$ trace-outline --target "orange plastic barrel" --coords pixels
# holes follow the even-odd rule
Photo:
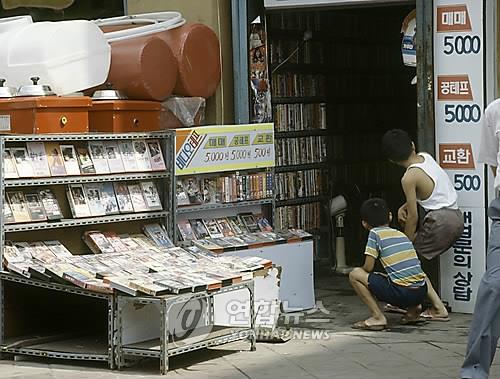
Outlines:
[[[197,23],[193,24],[188,23],[180,27],[156,34],[168,43],[178,63],[178,73],[177,82],[174,90],[174,94],[183,96],[200,97],[208,98],[214,94],[221,80],[221,70],[220,47],[218,37],[212,29],[205,25]]]
[[[111,64],[107,82],[112,84],[113,88],[121,91],[130,99],[163,101],[171,95],[177,79],[177,61],[167,43],[153,34],[152,36],[140,37],[114,42],[111,43]]]

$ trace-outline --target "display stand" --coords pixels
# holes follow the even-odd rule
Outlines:
[[[81,240],[82,233],[98,225],[111,225],[119,231],[140,231],[141,221],[153,220],[163,225],[171,236],[173,232],[172,199],[173,188],[172,183],[173,169],[171,165],[166,170],[158,171],[113,173],[99,175],[93,174],[77,176],[58,176],[38,178],[22,178],[8,179],[4,177],[4,168],[0,167],[1,192],[0,197],[0,210],[4,207],[5,190],[12,189],[51,187],[65,216],[60,220],[54,221],[5,224],[4,217],[0,218],[0,262],[2,258],[6,240],[19,241],[40,241],[54,239],[63,241],[73,254],[89,253]],[[71,285],[25,278],[2,270],[0,274],[0,352],[5,353],[64,359],[100,361],[107,361],[110,368],[115,368],[114,347],[115,294],[98,293]],[[92,183],[137,181],[136,180],[156,181],[164,210],[80,218],[71,218],[63,185]],[[4,156],[5,147],[20,146],[27,142],[54,142],[64,144],[84,144],[88,141],[146,140],[154,139],[160,142],[165,162],[173,162],[173,134],[169,132],[109,134],[105,133],[28,135],[0,135],[0,156]]]
[[[236,328],[217,326],[215,322],[214,299],[216,295],[225,294],[241,290],[247,290],[250,297],[250,314],[254,314],[253,303],[253,280],[221,288],[217,291],[180,295],[170,295],[156,298],[140,297],[118,296],[117,303],[117,325],[116,344],[117,364],[119,369],[125,366],[125,359],[132,357],[151,357],[160,359],[160,372],[165,375],[169,368],[169,358],[173,356],[187,352],[237,341],[249,339],[252,351],[255,351],[255,333],[254,318],[250,317],[250,323],[246,326]],[[188,329],[182,320],[185,316],[189,318],[193,311],[193,322]]]
[[[180,181],[187,177],[195,178],[210,175],[227,175],[235,172],[244,174],[246,169],[255,172],[269,172],[275,178],[275,134],[273,124],[251,124],[253,125],[202,127],[176,130],[176,180]],[[279,283],[279,298],[275,297],[274,291],[267,291],[269,283],[256,285],[255,299],[259,302],[265,302],[268,309],[281,300],[285,312],[314,308],[315,302],[313,276],[313,266],[314,244],[312,240],[252,248],[252,246],[222,253],[243,257],[256,256],[269,259],[282,268]],[[228,203],[176,205],[175,210],[176,223],[189,219],[214,219],[234,216],[242,213],[265,214],[276,224],[276,184],[273,180],[272,194],[267,198],[250,201],[239,201]],[[231,325],[224,313],[231,298],[227,296],[217,296],[217,318],[226,324]],[[264,161],[252,153],[258,149],[269,152]],[[240,137],[249,135],[245,140],[248,144],[234,144],[236,136]],[[258,144],[252,144],[259,135],[269,136]],[[244,302],[249,300],[243,296],[238,296],[239,301]],[[212,138],[214,142],[221,141],[220,145],[208,143]],[[264,278],[256,277],[256,284]],[[265,292],[260,293],[259,288],[266,288]],[[190,241],[180,241],[179,243],[190,243]],[[184,151],[189,151],[191,155],[186,155]],[[215,161],[211,161],[212,156],[216,157]],[[189,141],[197,142],[190,145]],[[180,237],[179,230],[176,237]]]
[[[44,289],[43,293],[47,298],[56,297],[56,292],[70,294],[79,298],[84,297],[88,299],[88,303],[101,303],[107,311],[101,318],[93,321],[106,325],[106,334],[98,335],[82,335],[78,332],[60,330],[56,333],[46,334],[43,330],[27,335],[20,335],[8,338],[4,338],[4,318],[6,313],[4,308],[5,298],[5,288],[3,288],[1,301],[2,329],[2,336],[0,348],[0,352],[4,353],[70,360],[78,360],[101,361],[107,362],[110,369],[115,368],[113,341],[115,311],[115,296],[97,293],[73,286],[28,279],[5,272],[0,272],[0,277],[3,287],[11,283],[11,290],[15,291],[21,289],[28,290],[33,288]],[[32,309],[29,317],[16,315],[27,322],[37,324],[42,309]],[[71,317],[71,313],[66,309],[67,305],[62,302],[56,302],[50,301],[51,305],[59,307],[59,317]]]

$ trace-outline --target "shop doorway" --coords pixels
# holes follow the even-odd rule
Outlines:
[[[268,11],[266,15],[274,117],[277,133],[277,157],[282,160],[279,165],[294,165],[282,158],[289,153],[303,154],[322,145],[315,140],[325,139],[327,160],[320,164],[296,167],[297,173],[290,169],[292,178],[302,172],[319,170],[319,176],[315,173],[305,177],[321,178],[319,182],[312,181],[311,186],[322,196],[305,198],[303,203],[295,203],[295,207],[312,207],[315,202],[322,212],[320,226],[316,231],[320,236],[319,261],[327,259],[333,246],[327,225],[330,220],[326,203],[333,196],[341,194],[348,200],[348,211],[345,220],[346,258],[348,265],[354,266],[362,264],[366,233],[360,225],[359,206],[369,197],[381,197],[387,200],[394,215],[405,199],[399,182],[404,170],[384,160],[381,150],[381,138],[385,131],[394,128],[406,129],[417,145],[417,86],[411,83],[416,76],[416,68],[404,66],[401,51],[401,26],[405,17],[415,8],[415,4],[362,7],[333,8]],[[286,133],[291,128],[295,130],[294,119],[304,120],[301,132]],[[326,110],[326,130],[316,124]],[[295,211],[292,207],[287,207],[287,213]],[[286,176],[277,180],[291,180]]]

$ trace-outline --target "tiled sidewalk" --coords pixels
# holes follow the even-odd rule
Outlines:
[[[350,329],[350,324],[367,316],[366,310],[341,278],[329,278],[321,281],[321,289],[316,292],[329,314],[319,312],[307,316],[311,318],[320,318],[327,322],[310,322],[303,319],[295,327],[308,333],[319,330],[328,332],[329,339],[309,339],[295,339],[283,344],[258,343],[257,352],[249,352],[247,343],[228,345],[217,349],[195,352],[171,359],[171,370],[167,376],[173,378],[265,379],[296,378],[408,379],[412,378],[419,379],[458,378],[458,371],[462,362],[470,316],[454,314],[450,323],[433,322],[419,327],[398,325],[398,315],[389,315],[390,328],[383,332],[358,332]],[[158,361],[145,361],[121,372],[110,371],[103,367],[68,363],[25,360],[17,361],[0,361],[0,379],[34,379],[57,378],[71,379],[90,378],[159,378]],[[500,356],[492,368],[491,378],[500,377]]]

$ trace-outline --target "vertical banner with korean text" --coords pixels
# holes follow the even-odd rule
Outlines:
[[[484,51],[483,28],[483,0],[434,0],[434,58],[436,157],[439,163],[449,175],[458,193],[458,203],[464,214],[464,233],[451,249],[440,257],[441,293],[442,299],[448,302],[454,312],[472,313],[479,284],[485,269],[485,205],[485,182],[483,165],[476,162],[479,151],[482,119],[484,107],[483,92],[484,75],[483,71]]]

